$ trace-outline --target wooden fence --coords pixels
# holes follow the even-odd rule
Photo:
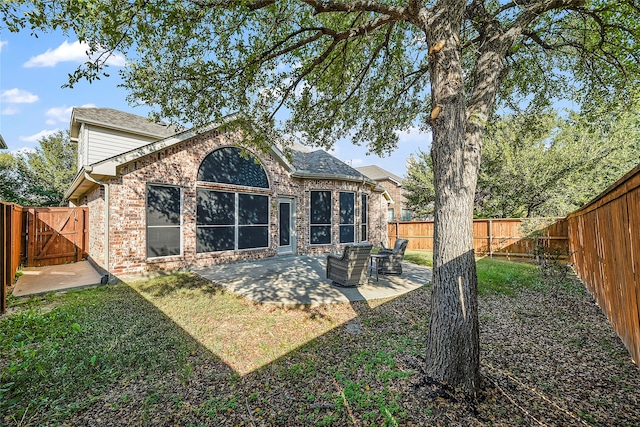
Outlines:
[[[0,201],[0,302],[0,313],[6,312],[6,305],[7,287],[11,285],[21,262],[22,250],[24,248],[22,227],[23,221],[23,208],[15,204]]]
[[[478,219],[473,221],[473,234],[475,254],[510,257],[530,257],[538,244],[552,251],[557,249],[564,254],[568,254],[568,229],[566,220],[562,219],[556,220],[489,219]],[[397,222],[388,224],[388,244],[392,245],[397,237],[409,239],[408,249],[423,250],[433,250],[434,221],[418,221],[416,222]],[[553,223],[545,227],[541,224]]]
[[[16,273],[20,265],[33,266],[54,265],[79,261],[85,257],[88,240],[88,208],[24,208],[15,204],[0,201],[0,313],[4,313],[6,309],[7,288],[13,283]]]
[[[633,358],[636,364],[640,365],[640,165],[639,165],[586,206],[568,215],[570,249],[575,270],[608,318]]]

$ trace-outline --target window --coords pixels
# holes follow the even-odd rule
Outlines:
[[[156,185],[148,184],[146,194],[147,254],[148,258],[177,255],[181,255],[181,189],[178,187],[163,185]]]
[[[355,194],[347,192],[340,192],[339,198],[340,206],[340,243],[351,243],[355,242]]]
[[[254,194],[243,192],[221,191],[197,188],[196,252],[202,253],[231,250],[265,248],[269,247],[269,196],[262,194]],[[200,166],[197,179],[201,181],[259,188],[269,188],[267,175],[255,156],[236,147],[226,147],[214,151],[207,155]]]
[[[395,219],[394,209],[392,208],[388,208],[388,222],[393,222]]]
[[[404,221],[411,221],[412,216],[412,212],[411,211],[406,209],[402,209],[401,214],[401,220]]]
[[[268,226],[269,218],[269,207],[268,196],[264,195],[250,194],[210,190],[199,188],[197,192],[197,213],[196,252],[201,253],[231,250],[266,248],[269,244]]]
[[[331,244],[331,191],[310,191],[310,244]]]
[[[360,241],[368,241],[368,197],[366,194],[362,194],[361,199],[361,230]]]
[[[202,181],[229,184],[260,188],[269,188],[267,177],[264,170],[255,156],[247,152],[243,153],[241,149],[236,147],[226,147],[211,152],[203,161],[198,171],[198,181]]]

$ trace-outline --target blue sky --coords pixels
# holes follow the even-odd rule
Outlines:
[[[72,89],[60,87],[67,81],[67,75],[75,70],[79,64],[86,60],[85,49],[74,37],[67,37],[60,33],[48,33],[35,38],[26,31],[17,34],[4,31],[0,34],[0,131],[10,151],[37,147],[39,139],[58,130],[68,129],[71,110],[73,106],[86,106],[112,108],[144,116],[149,113],[148,107],[129,105],[125,100],[127,92],[118,86],[121,81],[118,72],[125,60],[121,57],[114,57],[108,71],[111,76],[89,84],[83,80]],[[354,167],[375,164],[404,178],[406,169],[406,158],[420,149],[428,151],[431,139],[430,135],[413,131],[400,134],[400,141],[397,149],[391,156],[384,158],[367,154],[366,148],[355,146],[346,141],[338,142],[331,153]]]

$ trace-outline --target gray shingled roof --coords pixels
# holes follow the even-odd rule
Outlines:
[[[8,148],[4,139],[0,133],[0,149],[6,149]]]
[[[360,172],[343,162],[323,150],[309,151],[298,151],[293,147],[292,152],[293,158],[292,165],[296,171],[316,174],[333,175],[337,175],[359,179],[365,178]]]
[[[403,179],[400,177],[378,166],[374,165],[365,166],[356,168],[359,172],[373,180],[378,181],[387,179],[391,179],[401,184],[403,183]]]
[[[91,108],[83,107],[81,108],[74,108],[73,115],[76,121],[94,124],[116,129],[127,131],[133,133],[156,137],[160,139],[173,135],[179,131],[175,126],[169,126],[152,122],[148,118],[125,112],[109,108]]]

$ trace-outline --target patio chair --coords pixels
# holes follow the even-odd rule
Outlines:
[[[342,256],[331,254],[327,255],[326,274],[327,279],[331,279],[333,284],[335,284],[346,287],[352,287],[357,286],[362,282],[366,280],[366,275],[369,258],[372,248],[372,244],[357,244],[353,245],[347,245],[344,250]]]
[[[393,249],[385,248],[383,244],[378,254],[383,255],[389,255],[381,259],[378,268],[378,274],[395,274],[399,275],[402,274],[402,261],[409,241],[405,239],[397,239]]]

